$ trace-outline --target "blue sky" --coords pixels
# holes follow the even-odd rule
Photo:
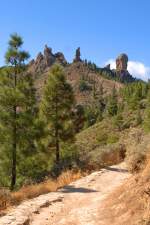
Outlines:
[[[69,62],[74,56],[75,49],[80,46],[82,57],[94,61],[97,65],[101,66],[110,61],[113,68],[114,65],[114,60],[118,54],[124,52],[128,54],[130,62],[130,71],[134,73],[133,75],[141,77],[145,80],[148,76],[150,77],[150,8],[150,0],[26,0],[22,1],[18,0],[2,0],[0,3],[1,8],[0,19],[0,65],[4,65],[4,55],[7,48],[7,42],[11,33],[16,32],[24,38],[24,48],[30,52],[31,58],[35,57],[39,51],[43,51],[44,45],[47,44],[52,48],[54,52],[62,51]]]

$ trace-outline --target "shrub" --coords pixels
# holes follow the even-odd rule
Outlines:
[[[70,170],[70,171],[63,172],[60,176],[56,179],[55,180],[49,179],[42,183],[36,184],[31,185],[23,187],[17,192],[12,193],[12,201],[14,204],[18,204],[22,201],[26,199],[30,199],[39,196],[39,195],[48,193],[52,191],[56,191],[57,189],[66,185],[72,182],[81,177],[81,173],[79,171],[75,173],[73,173],[75,172]]]
[[[0,210],[5,209],[9,204],[10,206],[11,199],[11,195],[9,190],[8,189],[0,188]]]
[[[128,146],[126,154],[126,160],[129,171],[133,173],[136,172],[138,172],[143,169],[145,163],[147,152],[148,154],[150,147],[149,149],[150,142],[150,138],[147,134],[147,136],[143,137],[141,141],[134,142],[132,145],[130,142],[130,146]],[[135,138],[136,140],[136,137]]]
[[[108,140],[108,135],[106,131],[102,130],[101,132],[97,134],[96,139],[98,143],[102,145],[106,145]]]
[[[80,80],[79,86],[79,90],[82,92],[87,91],[91,91],[92,89],[91,85],[88,84],[87,81],[83,80]]]
[[[119,140],[119,136],[116,134],[111,134],[108,136],[107,143],[110,144],[117,143]]]

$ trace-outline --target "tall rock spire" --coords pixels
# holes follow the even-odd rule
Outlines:
[[[76,52],[75,57],[73,61],[74,62],[81,62],[82,61],[80,57],[81,55],[80,51],[80,47],[76,49]]]

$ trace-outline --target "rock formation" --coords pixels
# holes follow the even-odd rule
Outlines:
[[[116,60],[116,70],[119,71],[127,71],[128,57],[126,54],[122,54],[118,56]]]
[[[135,81],[136,79],[129,73],[127,69],[128,65],[128,57],[127,55],[123,53],[124,54],[120,54],[116,59],[116,69],[111,69],[110,64],[106,65],[104,68],[100,68],[101,74],[105,76],[106,77],[110,77],[112,79],[117,78],[118,81],[119,79],[119,81],[124,83],[131,82]]]
[[[128,57],[127,55],[123,53],[124,54],[121,54],[117,57],[116,62],[116,69],[115,71],[116,75],[121,79],[119,80],[125,79],[130,81],[131,79],[132,81],[132,76],[130,74],[127,69],[128,63]]]
[[[50,48],[46,45],[45,44],[44,53],[44,62],[46,67],[50,67],[55,61],[55,57],[52,52],[52,49]]]
[[[81,55],[80,51],[80,47],[76,49],[76,52],[75,57],[73,61],[73,62],[77,63],[75,62],[81,62],[82,61],[80,57]]]
[[[59,52],[55,54],[55,56],[56,62],[57,62],[63,65],[63,66],[67,65],[67,62],[65,58],[63,53]]]
[[[29,71],[33,72],[34,73],[39,73],[46,72],[54,63],[58,63],[64,66],[67,65],[67,62],[63,54],[64,53],[59,52],[55,54],[52,53],[52,49],[50,48],[46,45],[45,44],[44,53],[43,55],[41,52],[37,55],[37,56],[35,60],[31,60],[28,66],[29,66]]]

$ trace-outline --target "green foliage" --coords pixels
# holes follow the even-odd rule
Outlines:
[[[89,106],[85,108],[85,128],[86,128],[95,124],[97,120],[98,116],[98,113],[97,108],[91,107],[93,106]]]
[[[109,116],[113,116],[117,114],[118,108],[117,95],[115,87],[114,87],[111,95],[109,96],[107,106],[107,111]]]
[[[119,135],[115,134],[114,135],[113,133],[109,135],[107,139],[107,144],[113,144],[118,142],[119,140]]]
[[[92,89],[91,85],[88,84],[88,82],[82,79],[81,81],[80,79],[79,86],[79,90],[82,92],[87,91],[91,91]]]
[[[101,132],[97,134],[96,138],[98,143],[101,145],[106,145],[107,143],[108,138],[108,134],[107,131],[103,130]]]
[[[11,188],[13,189],[16,184],[17,174],[20,161],[20,158],[34,154],[36,152],[36,148],[35,133],[36,135],[35,120],[37,111],[35,94],[35,90],[33,84],[32,75],[25,73],[24,61],[28,58],[28,53],[20,50],[20,48],[23,43],[22,39],[17,35],[12,35],[10,39],[9,44],[8,50],[6,54],[6,60],[9,66],[4,68],[0,73],[0,133],[1,135],[0,140],[1,152],[3,156],[3,162],[0,162],[0,165],[3,164],[3,173],[7,178],[11,177]]]
[[[143,120],[141,114],[140,109],[138,109],[136,115],[136,124],[137,126],[142,124]]]
[[[83,106],[81,105],[76,105],[73,113],[74,126],[75,130],[76,133],[83,129],[85,121],[85,110]]]
[[[135,110],[140,109],[138,108],[142,108],[141,100],[146,98],[148,93],[148,88],[149,90],[148,84],[147,84],[143,82],[134,82],[136,83],[129,84],[124,87],[122,91],[122,94],[123,98],[127,103],[130,109]]]
[[[114,121],[113,122],[115,127],[117,127],[120,132],[124,127],[124,122],[123,117],[121,112],[118,112],[116,116],[114,117]]]
[[[85,80],[85,75],[79,82],[79,90],[82,92],[91,91],[91,100],[88,105],[75,105],[73,89],[67,81],[62,67],[56,64],[52,67],[47,80],[39,103],[36,98],[36,92],[34,85],[33,76],[26,71],[27,67],[25,63],[29,56],[28,52],[22,50],[23,40],[19,35],[14,34],[10,37],[8,49],[5,56],[6,66],[0,69],[0,167],[0,186],[11,186],[11,188],[18,187],[24,184],[29,184],[33,182],[39,182],[44,180],[45,176],[50,175],[56,176],[63,170],[73,168],[78,166],[82,168],[86,167],[86,164],[91,166],[91,168],[98,168],[104,165],[120,162],[120,152],[125,150],[119,142],[122,134],[126,132],[124,129],[143,126],[146,132],[150,132],[150,86],[148,83],[136,80],[129,75],[125,78],[120,78],[116,71],[109,70],[109,67],[103,69],[98,67],[94,63],[85,61],[85,66],[89,69],[106,78],[122,82],[125,84],[120,92],[114,88],[108,97],[104,91],[102,84],[98,86],[94,78],[90,76],[89,80]],[[133,154],[133,167],[135,167],[142,158],[144,154],[139,151],[137,157],[136,150]],[[74,135],[79,132],[77,135],[77,140],[74,144]]]
[[[74,101],[74,97],[72,88],[68,82],[67,84],[64,74],[63,69],[58,65],[54,65],[50,72],[44,91],[42,100],[41,105],[41,114],[44,118],[46,122],[49,135],[49,145],[55,149],[56,153],[56,163],[58,164],[60,160],[60,145],[62,142],[71,141],[74,136],[73,114],[72,112]]]
[[[146,132],[150,132],[150,109],[148,106],[145,113],[144,124],[143,125]]]

